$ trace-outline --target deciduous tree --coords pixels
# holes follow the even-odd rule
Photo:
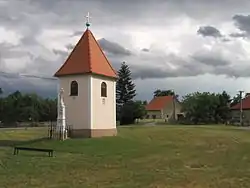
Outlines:
[[[205,124],[208,123],[223,123],[229,119],[230,117],[230,111],[229,107],[230,97],[225,91],[220,94],[211,93],[207,92],[202,92],[204,93],[197,92],[190,94],[186,95],[182,103],[183,111],[185,112],[186,116],[186,120],[190,123],[198,124],[199,123]]]

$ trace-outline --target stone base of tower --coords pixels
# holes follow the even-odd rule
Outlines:
[[[72,138],[90,138],[99,137],[112,136],[116,136],[117,134],[117,130],[116,128],[114,129],[74,129],[70,130],[70,134],[69,137]]]

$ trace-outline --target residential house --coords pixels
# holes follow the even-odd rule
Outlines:
[[[160,96],[158,97],[154,97],[149,103],[146,107],[147,113],[147,119],[163,119],[167,120],[175,118],[176,120],[182,115],[181,110],[181,105],[179,101],[173,98],[175,97],[171,96]],[[174,115],[175,113],[175,116]]]
[[[246,94],[245,98],[242,99],[242,116],[243,124],[246,125],[250,125],[250,94]],[[232,123],[235,124],[239,124],[240,122],[241,103],[240,102],[230,108],[231,109]]]

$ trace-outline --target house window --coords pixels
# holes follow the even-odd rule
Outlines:
[[[104,82],[102,82],[101,85],[101,97],[107,97],[107,84]]]
[[[77,81],[72,81],[70,87],[70,95],[73,96],[78,96],[78,85]]]

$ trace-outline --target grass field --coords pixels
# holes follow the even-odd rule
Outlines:
[[[50,141],[46,140],[28,143],[23,141],[41,137],[47,134],[45,130],[37,128],[25,130],[0,130],[0,188],[9,188],[86,188],[90,187],[111,188],[218,188],[235,188],[250,187],[250,130],[243,130],[231,127],[213,126],[194,127],[190,126],[164,126],[144,127],[133,127],[119,128],[119,136],[107,138],[87,139],[78,139],[63,141]],[[20,151],[19,155],[15,156],[12,154],[13,150],[10,146],[17,143],[32,146],[55,149],[55,156],[52,158],[43,153],[30,152]]]

